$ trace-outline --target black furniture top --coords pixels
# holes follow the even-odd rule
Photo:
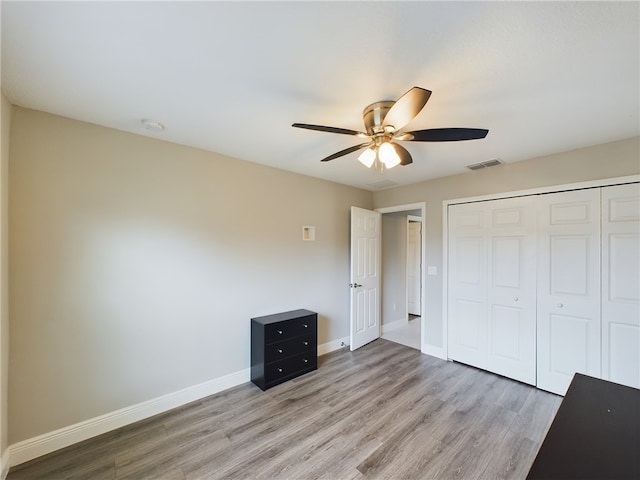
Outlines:
[[[529,479],[640,479],[640,390],[576,373],[572,381],[527,477]]]

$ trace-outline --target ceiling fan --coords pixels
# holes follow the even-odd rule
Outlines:
[[[368,141],[345,149],[323,158],[321,162],[326,162],[362,149],[367,148],[357,159],[370,169],[375,163],[381,170],[392,168],[398,165],[410,165],[413,161],[411,155],[404,147],[396,142],[401,141],[440,142],[480,139],[485,138],[489,130],[472,128],[438,128],[404,132],[399,131],[420,113],[431,95],[431,91],[418,87],[413,87],[396,101],[380,101],[367,106],[362,113],[366,132],[327,126],[299,123],[292,123],[293,127],[355,136],[368,139]]]

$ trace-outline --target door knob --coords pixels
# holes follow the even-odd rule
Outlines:
[[[351,283],[350,286],[351,288],[355,288],[362,287],[362,285],[357,283]]]

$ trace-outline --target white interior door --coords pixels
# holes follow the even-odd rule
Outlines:
[[[600,189],[588,189],[540,196],[538,251],[537,386],[563,396],[573,376],[577,372],[596,377],[601,375],[600,288]]]
[[[448,217],[449,226],[448,267],[449,276],[448,297],[448,358],[484,369],[487,369],[487,326],[486,317],[487,295],[487,233],[486,209],[483,202],[449,206]]]
[[[380,337],[380,293],[381,273],[380,269],[381,261],[381,213],[351,206],[351,239],[350,270],[351,284],[350,347],[352,351]]]
[[[602,196],[602,378],[640,389],[640,235],[640,184],[630,184],[603,188],[601,192]]]
[[[536,385],[536,288],[537,212],[536,205],[537,197],[531,196],[487,202],[489,226],[488,290],[487,323],[488,334],[487,370],[533,385]]]
[[[421,248],[422,244],[421,239],[421,232],[422,222],[413,220],[409,217],[407,228],[407,310],[408,314],[417,315],[421,315],[421,283],[422,273]]]

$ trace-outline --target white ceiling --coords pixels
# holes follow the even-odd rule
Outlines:
[[[467,171],[463,166],[500,157],[505,163],[640,135],[640,2],[54,2],[2,2],[2,89],[14,104],[203,149],[312,176],[372,190],[372,185],[386,180],[402,185]],[[404,142],[415,163],[379,174],[357,163],[357,152],[324,164],[318,160],[334,152],[362,142],[360,138],[291,128],[293,121],[362,130],[362,109],[375,101],[396,99],[415,85],[434,92],[424,110],[406,128],[466,127],[490,129],[485,140],[445,143]],[[151,133],[141,126],[142,117],[158,121],[167,126],[163,133]]]

